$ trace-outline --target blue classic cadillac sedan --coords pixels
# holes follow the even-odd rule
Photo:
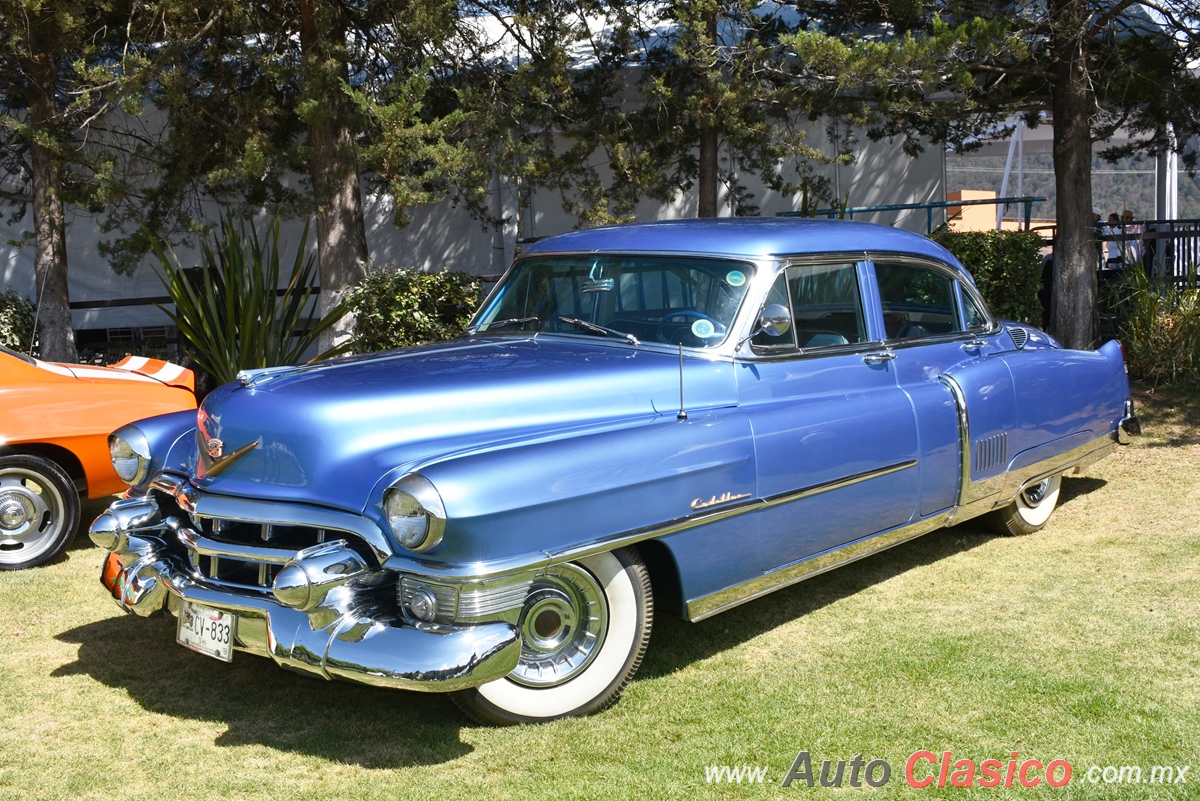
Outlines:
[[[178,618],[178,643],[223,661],[242,651],[315,676],[408,690],[445,691],[474,719],[498,725],[593,713],[613,704],[636,671],[648,645],[655,606],[695,621],[931,531],[986,514],[1003,534],[1028,534],[1043,527],[1055,507],[1063,475],[1080,471],[1138,433],[1121,347],[1113,341],[1094,351],[1066,350],[1041,330],[996,319],[955,257],[926,238],[894,229],[846,221],[728,219],[675,221],[591,229],[540,240],[518,258],[461,337],[451,342],[306,366],[250,371],[210,395],[199,411],[158,416],[121,428],[109,439],[115,468],[131,489],[91,526],[92,540],[108,550],[101,581],[123,609],[144,616],[165,611]]]

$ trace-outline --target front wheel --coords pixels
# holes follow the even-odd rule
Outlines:
[[[0,570],[22,569],[43,564],[53,559],[65,550],[73,538],[79,523],[80,507],[77,493],[70,477],[55,462],[33,455],[15,455],[0,458]]]
[[[554,566],[533,582],[518,620],[523,646],[518,666],[507,677],[450,696],[457,706],[478,722],[494,725],[540,722],[598,712],[613,704],[638,668],[648,644],[653,616],[653,601],[648,571],[634,550],[626,548]]]
[[[1056,506],[1060,491],[1062,477],[1060,473],[1025,487],[1009,505],[992,513],[992,522],[1000,534],[1012,536],[1027,535],[1038,531],[1045,525]]]

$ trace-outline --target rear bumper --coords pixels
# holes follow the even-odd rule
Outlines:
[[[1131,444],[1132,440],[1137,437],[1141,436],[1141,426],[1140,421],[1134,411],[1132,399],[1128,399],[1125,404],[1124,416],[1119,422],[1117,430],[1117,438],[1119,443],[1123,445]]]
[[[319,602],[296,609],[265,593],[241,593],[207,583],[192,570],[180,545],[187,527],[171,516],[163,520],[153,497],[120,500],[94,522],[90,531],[93,542],[110,550],[101,572],[101,581],[122,609],[142,617],[166,610],[176,615],[185,601],[237,615],[235,649],[268,657],[282,667],[318,676],[389,688],[442,692],[472,687],[503,677],[516,667],[522,645],[515,627],[502,621],[455,627],[409,623],[395,613],[396,575],[386,570],[349,572],[320,587]],[[305,551],[298,552],[296,563],[304,566]],[[331,543],[321,555],[325,557],[339,544]]]

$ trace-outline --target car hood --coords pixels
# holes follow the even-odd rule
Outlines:
[[[363,511],[379,481],[455,455],[542,439],[552,439],[600,427],[629,425],[679,411],[681,366],[679,353],[570,338],[477,338],[341,360],[258,377],[246,386],[233,382],[208,395],[197,416],[207,451],[224,458],[240,449],[249,449],[222,469],[212,472],[211,458],[200,459],[198,440],[189,465],[195,483],[211,492],[258,499],[314,503],[352,511]],[[696,409],[735,405],[735,389],[731,362],[685,353],[682,372],[687,408]]]

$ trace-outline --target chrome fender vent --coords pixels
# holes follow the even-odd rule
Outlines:
[[[974,466],[975,472],[983,471],[1000,464],[1007,463],[1007,433],[1001,433],[992,436],[976,440],[974,444],[975,453]]]
[[[1012,339],[1014,344],[1017,349],[1023,349],[1029,338],[1029,334],[1024,328],[1013,326],[1007,329]]]

